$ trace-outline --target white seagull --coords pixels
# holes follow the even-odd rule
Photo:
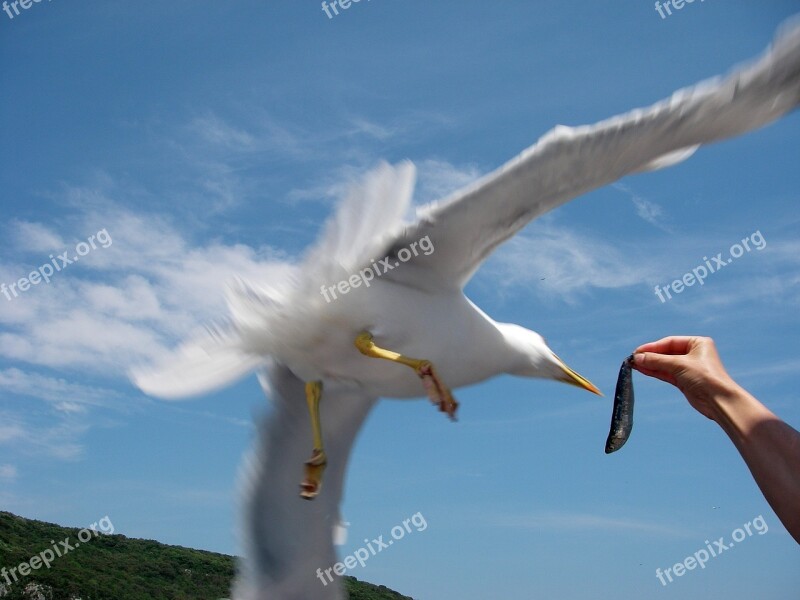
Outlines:
[[[582,194],[633,173],[666,167],[686,158],[699,146],[747,132],[778,119],[800,104],[800,27],[788,28],[759,60],[726,76],[678,91],[663,102],[588,126],[558,126],[510,162],[443,201],[422,207],[413,223],[403,223],[413,192],[415,173],[413,164],[381,165],[350,191],[318,243],[300,264],[287,265],[284,278],[257,284],[238,283],[229,293],[230,316],[227,326],[179,348],[168,362],[134,374],[135,383],[149,395],[172,398],[202,393],[229,383],[258,368],[274,409],[260,427],[260,439],[247,468],[244,515],[246,556],[233,593],[237,600],[340,600],[344,595],[339,581],[331,582],[321,570],[335,563],[333,538],[338,522],[346,464],[356,434],[379,397],[415,398],[423,391],[450,417],[458,407],[449,390],[504,374],[557,380],[599,393],[593,385],[564,364],[537,333],[513,324],[495,322],[464,295],[463,287],[489,254],[534,218]]]

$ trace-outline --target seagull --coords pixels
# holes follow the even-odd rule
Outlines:
[[[786,27],[761,58],[728,74],[678,91],[659,103],[587,126],[557,126],[511,161],[446,199],[418,208],[414,219],[406,223],[416,178],[413,163],[380,164],[349,190],[317,242],[298,263],[286,265],[272,281],[237,282],[228,288],[229,315],[224,324],[182,344],[167,360],[131,374],[139,388],[152,396],[176,398],[200,394],[224,386],[256,370],[273,409],[259,422],[257,442],[243,469],[243,528],[245,556],[232,595],[237,600],[339,600],[345,596],[339,578],[331,575],[347,459],[359,430],[379,398],[417,398],[425,395],[447,416],[455,418],[458,405],[451,390],[504,374],[560,381],[594,393],[600,391],[558,357],[539,334],[515,324],[496,322],[466,297],[463,288],[490,253],[535,218],[587,192],[631,174],[665,168],[688,158],[698,147],[759,128],[787,114],[800,104],[800,26]]]

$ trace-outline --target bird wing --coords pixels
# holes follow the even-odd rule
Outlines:
[[[327,570],[337,561],[332,541],[339,522],[339,506],[342,495],[346,465],[355,438],[376,399],[365,395],[360,390],[340,388],[333,384],[324,388],[320,409],[328,462],[320,495],[312,502],[299,498],[299,485],[303,475],[303,464],[309,458],[313,446],[310,421],[305,401],[304,384],[285,366],[273,364],[268,369],[267,382],[262,382],[271,398],[273,411],[261,424],[258,443],[243,472],[243,526],[245,558],[234,592],[234,600],[342,600],[344,596],[337,576],[325,585],[317,576],[317,569]]]
[[[718,141],[763,126],[795,108],[800,102],[800,25],[796,24],[775,38],[772,46],[758,61],[735,70],[723,79],[716,78],[676,92],[670,97],[648,108],[635,110],[592,125],[576,127],[557,126],[534,145],[495,171],[443,201],[419,208],[417,221],[405,229],[385,250],[384,256],[395,258],[399,252],[427,236],[434,251],[427,255],[416,252],[403,268],[390,271],[386,277],[412,286],[433,291],[449,288],[461,289],[489,254],[534,218],[584,193],[612,182],[628,174],[665,167],[685,159],[700,145]]]
[[[303,272],[312,272],[320,277],[338,275],[342,272],[349,273],[380,256],[380,252],[401,232],[406,214],[410,206],[416,175],[415,166],[409,161],[404,161],[395,166],[382,161],[360,181],[350,185],[333,218],[328,221],[318,243],[307,253],[303,265]],[[317,278],[311,277],[316,284]]]
[[[211,328],[179,346],[167,356],[154,365],[132,369],[129,374],[134,384],[149,395],[166,399],[178,399],[212,391],[223,387],[251,372],[264,363],[264,359],[256,354],[248,353],[243,350],[240,336],[234,328]]]

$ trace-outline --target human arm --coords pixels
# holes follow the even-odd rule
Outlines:
[[[759,401],[740,386],[728,375],[719,357],[713,340],[709,338],[685,336],[666,338],[640,346],[634,352],[634,367],[642,373],[675,385],[698,412],[718,423],[736,446],[769,504],[795,540],[800,544],[800,433],[780,419]]]

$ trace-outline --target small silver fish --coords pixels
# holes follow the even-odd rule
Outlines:
[[[618,450],[625,444],[631,433],[633,425],[634,393],[632,379],[632,371],[633,355],[629,355],[623,362],[620,369],[616,386],[610,431],[606,442],[605,453],[609,454]]]

